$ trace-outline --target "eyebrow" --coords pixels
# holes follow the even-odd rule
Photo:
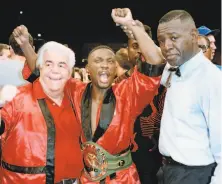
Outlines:
[[[180,34],[175,32],[171,32],[166,34],[167,35],[173,35],[174,34],[178,35]],[[156,37],[158,38],[161,37],[165,34],[160,34],[161,35]]]
[[[45,63],[52,63],[52,61],[50,60],[46,60]]]
[[[104,58],[100,57],[97,57],[94,59],[100,59],[100,60]]]
[[[62,61],[58,63],[61,64],[65,64],[66,66],[67,63],[63,61]]]

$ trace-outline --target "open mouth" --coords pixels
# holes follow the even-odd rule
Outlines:
[[[109,72],[99,72],[99,79],[101,83],[108,83],[109,76],[110,76]]]

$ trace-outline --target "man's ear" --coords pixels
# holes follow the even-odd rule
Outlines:
[[[197,43],[198,39],[198,37],[199,33],[198,33],[197,29],[192,29],[191,31],[191,35],[192,41],[193,43]]]

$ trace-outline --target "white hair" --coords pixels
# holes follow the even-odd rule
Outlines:
[[[59,43],[54,41],[51,41],[46,43],[39,49],[38,53],[38,57],[36,63],[36,67],[40,68],[41,67],[42,67],[44,63],[43,56],[46,51],[55,51],[60,54],[63,55],[67,56],[68,58],[68,63],[67,63],[70,69],[70,70],[74,67],[75,63],[75,53],[69,48]]]

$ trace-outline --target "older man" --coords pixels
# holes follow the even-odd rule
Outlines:
[[[80,177],[80,173],[83,168],[80,145],[79,142],[81,128],[76,119],[70,99],[64,91],[65,84],[71,78],[72,69],[75,63],[75,55],[70,49],[56,42],[47,42],[39,51],[37,61],[40,71],[40,77],[34,83],[18,88],[19,92],[12,100],[5,105],[1,111],[2,121],[1,121],[2,145],[2,162],[0,184],[51,184],[56,183],[60,184],[69,183],[74,183],[76,178]]]

